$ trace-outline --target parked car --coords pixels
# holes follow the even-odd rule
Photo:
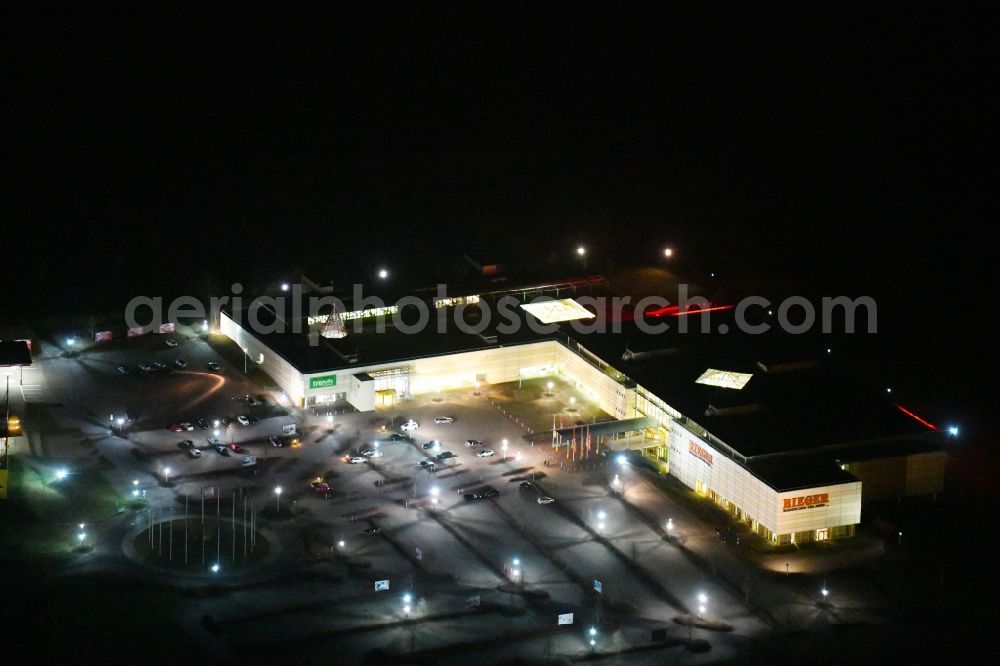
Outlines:
[[[435,424],[450,424],[454,422],[454,419],[451,417],[443,416],[439,416],[434,419]]]
[[[145,363],[141,363],[137,365],[139,369],[144,372],[151,372],[153,368],[149,364]]]
[[[440,442],[437,440],[431,440],[422,445],[423,450],[437,449],[440,448]]]
[[[456,457],[456,455],[449,451],[445,451],[440,453],[436,456],[437,461],[442,461],[447,459]]]
[[[168,425],[168,429],[174,432],[180,432],[184,431],[184,429],[181,424],[177,423],[173,423],[173,424]]]
[[[481,458],[490,457],[494,455],[494,451],[491,449],[485,449],[475,454]]]
[[[208,421],[203,418],[196,419],[196,423],[201,429],[205,430],[209,429],[210,425]]]
[[[188,422],[182,422],[178,425],[185,431],[192,431],[194,430],[194,426],[192,423]]]
[[[238,443],[232,442],[226,446],[231,450],[236,453],[246,453],[246,450],[242,448]]]
[[[220,369],[220,365],[216,362],[215,361],[211,361],[206,364],[206,367],[211,371],[217,371]]]
[[[272,435],[268,439],[270,444],[275,447],[284,447],[285,443],[281,437]]]
[[[519,485],[519,488],[523,490],[532,489],[534,488],[534,485],[529,481],[521,481]]]
[[[232,425],[233,421],[232,417],[225,416],[220,419],[221,423],[226,426]]]
[[[225,457],[229,457],[230,455],[228,448],[224,445],[215,446],[216,451],[221,455]]]
[[[550,504],[555,501],[553,498],[546,496],[542,495],[537,498],[538,504],[543,504],[541,505]]]
[[[157,370],[163,370],[166,366],[162,362],[158,361],[157,361],[153,363],[153,367]]]
[[[332,487],[327,483],[323,482],[321,483],[314,483],[312,487],[314,491],[318,494],[324,495],[332,492]]]
[[[202,455],[201,449],[193,448],[188,451],[188,455],[192,458],[200,458]]]
[[[375,535],[380,533],[380,527],[374,525],[364,530],[365,535]]]
[[[499,496],[499,491],[496,489],[491,487],[487,487],[474,492],[464,494],[463,497],[466,501],[489,499],[494,498]]]
[[[436,462],[432,459],[428,458],[428,459],[421,460],[418,466],[422,468],[428,469],[432,469],[436,467]]]
[[[172,338],[167,338],[165,341],[168,347],[174,348],[178,346],[178,342]]]
[[[420,426],[417,422],[411,419],[402,424],[400,427],[401,431],[407,432],[416,430]]]
[[[467,447],[472,448],[483,445],[482,444],[482,442],[478,440],[472,439],[468,439],[470,440],[466,440],[465,445]]]
[[[250,425],[249,419],[245,415],[241,415],[237,417],[237,421],[242,425],[246,426]]]
[[[177,358],[179,359],[175,359],[174,364],[176,368],[181,369],[182,369],[186,368],[187,364],[186,360],[182,358]]]
[[[117,371],[122,374],[128,374],[128,369],[126,365],[122,364],[117,366]]]
[[[187,449],[191,449],[195,448],[195,443],[191,440],[184,440],[178,443],[179,448]]]
[[[352,464],[360,464],[369,462],[367,457],[361,456],[348,456],[345,461]]]
[[[370,449],[362,452],[361,451],[361,455],[367,458],[379,458],[383,456],[383,452],[377,449]]]
[[[405,442],[410,440],[407,436],[396,433],[394,433],[384,438],[384,441],[399,442]]]

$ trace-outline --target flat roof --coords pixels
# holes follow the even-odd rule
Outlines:
[[[779,492],[786,492],[802,489],[856,482],[857,478],[848,472],[843,470],[829,458],[809,458],[794,457],[790,458],[777,458],[749,461],[745,466],[750,472]]]
[[[928,433],[928,429],[901,411],[882,389],[839,371],[835,358],[824,357],[823,348],[810,348],[810,342],[786,335],[701,334],[695,322],[690,322],[687,334],[676,330],[676,317],[670,331],[657,334],[644,332],[633,322],[622,323],[621,331],[583,335],[569,333],[588,350],[745,457],[802,450],[836,444]],[[740,389],[701,383],[697,380],[711,369],[753,375]],[[731,322],[731,313],[712,312],[712,324]]]
[[[0,366],[31,365],[32,361],[30,351],[26,342],[22,340],[12,340],[8,341],[0,341]]]
[[[319,335],[322,324],[308,326],[305,317],[299,317],[300,332],[293,332],[294,319],[280,317],[270,308],[257,309],[257,320],[265,327],[284,321],[284,331],[262,334],[243,328],[306,375],[394,363],[402,364],[416,359],[541,341],[552,337],[534,332],[524,325],[517,332],[510,334],[498,333],[492,325],[481,334],[464,332],[450,320],[444,332],[439,333],[431,312],[431,321],[418,331],[410,332],[396,327],[391,316],[351,320],[344,322],[349,334],[345,338],[329,339]],[[416,308],[405,308],[399,313],[404,326],[415,322],[417,318]],[[239,314],[246,322],[246,311]]]
[[[747,459],[854,442],[922,435],[930,431],[904,412],[882,391],[840,371],[834,358],[826,358],[815,344],[795,336],[701,333],[696,317],[687,317],[688,332],[680,332],[679,318],[667,317],[671,330],[652,334],[628,320],[605,332],[578,333],[570,323],[560,324],[555,335],[538,334],[525,324],[514,333],[502,334],[491,325],[480,335],[460,331],[450,316],[446,331],[438,334],[432,307],[430,324],[414,334],[395,329],[391,317],[384,317],[384,332],[376,331],[376,318],[344,322],[350,333],[343,339],[327,339],[302,333],[274,333],[256,336],[305,374],[411,361],[415,359],[552,339],[577,341],[588,351],[653,394]],[[696,381],[710,370],[722,370],[734,376],[752,375],[740,390]],[[732,312],[713,312],[712,324],[732,322]],[[400,314],[404,322],[416,321],[415,308],[412,316],[405,310]],[[519,310],[512,311],[524,322],[529,317]],[[267,324],[265,310],[259,318]],[[586,324],[601,323],[601,317]]]

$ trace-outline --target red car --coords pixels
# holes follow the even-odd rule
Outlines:
[[[229,443],[227,446],[229,449],[237,453],[246,453],[246,450],[241,447],[235,443]]]
[[[175,423],[168,426],[168,429],[174,432],[181,432],[184,430],[180,424]]]
[[[332,492],[332,489],[328,483],[319,483],[317,484],[313,484],[313,489],[317,494],[324,495]]]

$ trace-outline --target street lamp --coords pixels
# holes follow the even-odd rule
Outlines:
[[[605,527],[605,523],[606,515],[605,511],[601,510],[598,513],[598,529],[602,531]]]
[[[385,280],[388,276],[388,271],[383,268],[379,270],[378,275],[379,278]]]
[[[667,259],[673,256],[673,249],[669,247],[668,247],[664,249],[664,255]]]
[[[65,479],[67,477],[68,473],[66,469],[60,469],[56,471],[56,480],[61,481]]]
[[[165,485],[169,483],[169,476],[171,471],[171,467],[168,467],[164,468],[164,481]]]
[[[957,437],[959,433],[959,428],[956,426],[949,426],[947,430],[949,435],[954,436],[952,437]]]
[[[547,395],[551,397],[553,393],[553,390],[554,386],[553,382],[549,381],[548,383],[547,381]]]
[[[136,478],[132,482],[133,488],[132,493],[133,497],[138,497],[139,495],[139,491],[138,486],[139,482]]]
[[[502,447],[503,457],[506,461],[507,454],[506,454],[508,446],[508,440],[503,438],[502,443]]]
[[[672,518],[668,518],[667,524],[666,526],[667,528],[668,538],[669,540],[672,536],[673,524]]]
[[[333,423],[333,416],[332,414],[328,414],[327,416],[328,430],[332,431]]]
[[[597,630],[595,626],[591,626],[588,632],[589,636],[589,643],[593,653],[596,647],[596,642]]]
[[[218,573],[220,569],[220,565],[218,563],[214,563],[211,567],[211,571],[214,573]]]
[[[282,291],[288,291],[289,287],[288,283],[282,283],[281,288]]]
[[[435,486],[430,489],[431,497],[431,501],[434,506],[436,506],[438,502],[439,488]]]
[[[282,491],[282,486],[277,486],[274,490],[276,497],[276,511],[280,514],[280,498]]]
[[[412,595],[409,593],[405,593],[402,598],[403,604],[403,613],[407,615],[411,612]]]

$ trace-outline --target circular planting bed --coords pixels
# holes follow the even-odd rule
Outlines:
[[[185,572],[230,573],[245,571],[261,563],[271,550],[269,541],[258,531],[254,533],[246,523],[225,518],[206,517],[203,522],[200,517],[160,521],[139,532],[134,538],[135,555],[142,561],[168,569]]]

